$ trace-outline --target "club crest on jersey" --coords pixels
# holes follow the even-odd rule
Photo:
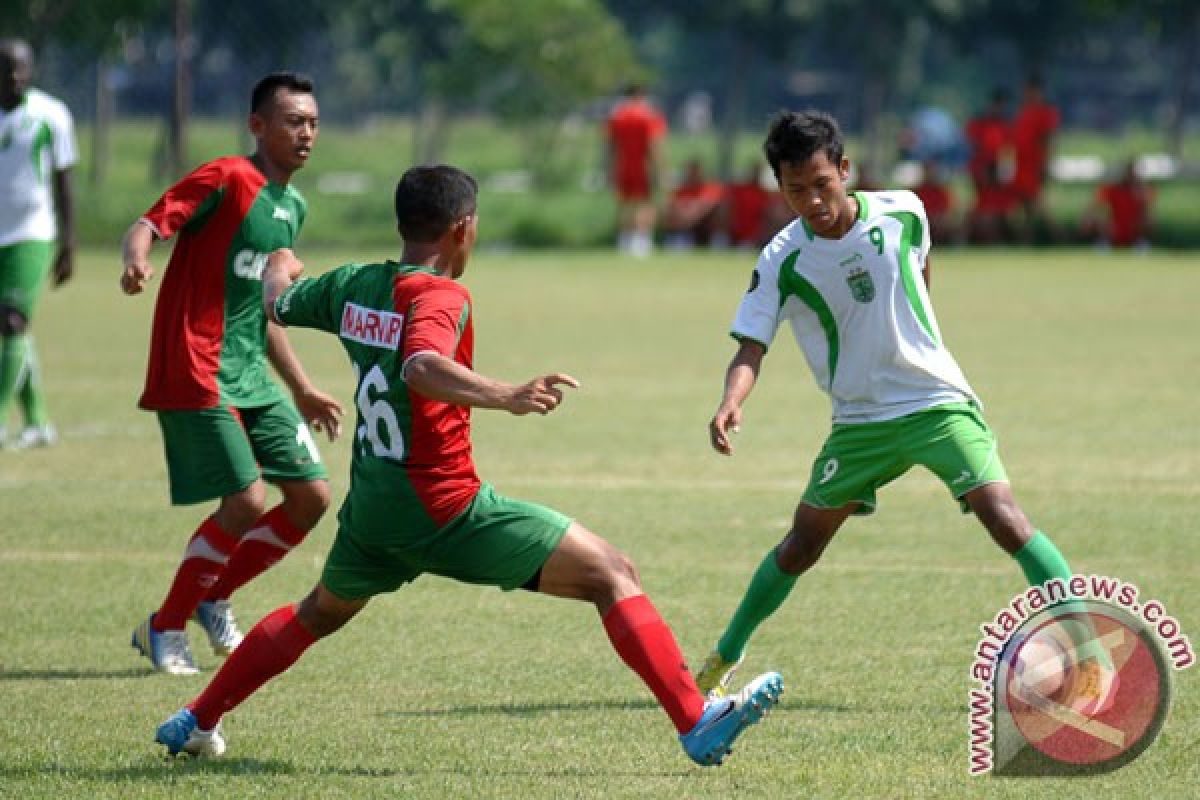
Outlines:
[[[876,291],[871,275],[867,270],[860,268],[852,269],[847,275],[846,281],[850,289],[853,299],[860,303],[869,303],[874,299]]]
[[[352,303],[345,303],[340,329],[341,338],[384,349],[397,350],[400,343],[404,317],[399,313],[371,309]]]

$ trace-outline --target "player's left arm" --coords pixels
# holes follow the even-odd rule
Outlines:
[[[931,278],[932,272],[931,259],[928,255],[925,260],[922,276],[928,293],[931,289]]]
[[[63,284],[74,274],[75,232],[74,198],[71,167],[56,169],[53,178],[54,202],[58,228],[58,248],[53,267],[53,285],[57,287]]]
[[[303,263],[287,248],[272,253],[263,272],[263,306],[268,318],[267,333],[267,357],[292,394],[298,410],[315,431],[325,431],[331,441],[340,434],[343,409],[336,399],[320,391],[313,386],[294,351],[276,314],[276,301],[299,276],[303,269]]]
[[[554,373],[538,376],[522,384],[511,384],[485,376],[439,353],[424,351],[413,354],[404,365],[404,381],[411,389],[427,398],[460,406],[505,410],[514,415],[523,415],[531,413],[548,414],[561,404],[564,396],[560,386],[578,388],[580,384],[575,378],[564,373]]]

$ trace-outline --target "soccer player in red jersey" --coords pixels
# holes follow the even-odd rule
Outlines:
[[[642,88],[634,83],[626,89],[624,100],[617,104],[608,118],[606,128],[611,175],[618,205],[618,249],[640,257],[648,255],[652,249],[656,215],[654,197],[659,169],[659,144],[667,131],[667,120],[647,99]]]
[[[296,661],[313,642],[337,631],[378,594],[394,591],[425,573],[508,590],[519,589],[593,603],[616,653],[649,687],[674,724],[687,755],[702,765],[720,764],[736,737],[778,700],[783,681],[777,673],[764,673],[726,701],[707,702],[694,684],[672,632],[643,592],[635,566],[609,543],[554,509],[505,497],[478,478],[471,454],[470,409],[500,409],[515,415],[552,412],[563,400],[563,387],[578,387],[577,380],[563,373],[544,374],[518,385],[486,377],[473,369],[473,306],[469,292],[460,282],[476,238],[476,182],[453,166],[410,168],[397,185],[394,205],[404,248],[399,262],[344,265],[317,278],[295,281],[303,267],[289,249],[272,255],[264,273],[263,305],[275,321],[336,334],[355,368],[357,411],[349,492],[340,511],[337,537],[317,586],[299,604],[282,606],[259,622],[198,697],[158,727],[156,738],[172,754],[220,755],[226,747],[218,726],[222,716]]]
[[[292,245],[307,213],[305,202],[288,181],[306,162],[317,137],[318,113],[311,81],[293,73],[273,73],[263,78],[253,89],[249,127],[257,143],[252,156],[219,158],[203,165],[166,191],[145,215],[130,227],[123,244],[122,290],[130,296],[142,292],[155,272],[148,258],[155,240],[178,237],[164,276],[155,311],[146,382],[139,406],[156,412],[163,436],[173,504],[193,504],[220,498],[219,507],[194,531],[162,606],[135,630],[132,644],[159,670],[176,675],[197,672],[184,629],[188,618],[196,617],[219,655],[229,654],[242,640],[229,604],[230,594],[286,555],[316,524],[329,504],[328,480],[307,421],[333,438],[338,433],[342,411],[336,400],[312,387],[280,327],[268,324],[261,305],[261,272],[271,251]],[[279,486],[283,501],[265,513],[265,480]],[[269,361],[291,391],[294,405],[268,376]]]
[[[1012,124],[1012,139],[1015,158],[1015,168],[1011,187],[1016,200],[1024,212],[1024,235],[1027,240],[1033,239],[1035,228],[1047,229],[1048,222],[1042,200],[1042,194],[1047,173],[1053,137],[1060,124],[1059,110],[1045,99],[1040,78],[1032,75],[1025,83],[1022,103]]]

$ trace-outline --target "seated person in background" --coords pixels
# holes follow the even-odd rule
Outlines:
[[[724,196],[724,187],[718,182],[708,180],[699,159],[692,159],[687,162],[682,181],[670,195],[663,218],[667,246],[679,249],[686,249],[696,245],[708,246],[721,231],[721,213]]]
[[[1097,190],[1092,204],[1085,215],[1083,223],[1083,233],[1086,238],[1114,247],[1132,247],[1144,248],[1149,246],[1150,226],[1149,212],[1153,196],[1152,190],[1139,177],[1135,160],[1130,160],[1125,166],[1117,180],[1101,185]]]
[[[912,189],[924,205],[933,238],[944,243],[958,242],[960,238],[958,226],[954,217],[954,198],[949,188],[941,179],[936,161],[926,161],[922,165],[922,175],[920,183]]]
[[[761,181],[761,166],[756,162],[749,165],[742,179],[731,182],[725,189],[727,231],[729,243],[733,247],[762,248],[781,226],[767,227],[767,214],[771,199],[771,194]]]

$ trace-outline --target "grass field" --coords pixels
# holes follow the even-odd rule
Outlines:
[[[850,524],[751,645],[745,672],[779,668],[789,684],[781,708],[742,740],[726,767],[704,771],[685,760],[667,718],[611,652],[593,611],[581,604],[461,586],[431,577],[371,605],[357,620],[226,719],[230,751],[221,761],[165,761],[151,741],[155,725],[199,690],[218,663],[192,630],[202,677],[154,675],[128,645],[129,632],[160,600],[186,539],[206,508],[170,508],[155,418],[137,410],[153,298],[118,294],[116,252],[90,251],[70,287],[46,296],[36,328],[62,444],[49,450],[0,456],[0,798],[733,797],[1193,797],[1200,780],[1200,669],[1177,673],[1175,708],[1158,742],[1134,764],[1105,777],[1065,780],[970,778],[966,758],[968,671],[981,625],[1024,586],[1019,571],[927,474],[911,474],[883,492],[879,514]],[[785,331],[770,355],[731,460],[710,453],[705,431],[733,345],[724,332],[749,275],[747,255],[668,256],[640,264],[606,255],[480,255],[466,277],[477,301],[477,367],[510,380],[566,369],[584,385],[547,419],[476,413],[476,447],[481,473],[503,491],[567,510],[634,556],[650,593],[694,661],[706,654],[765,550],[780,538],[827,426],[828,410]],[[943,333],[986,405],[1019,499],[1080,571],[1120,576],[1160,600],[1200,644],[1200,545],[1195,534],[1200,465],[1199,269],[1183,256],[947,251],[937,259],[933,288]],[[244,626],[311,587],[335,530],[331,513],[297,552],[234,598]],[[350,407],[350,375],[335,341],[300,331],[293,337],[313,376]],[[323,448],[338,497],[345,490],[349,449],[343,441]],[[365,255],[309,252],[310,266]]]

